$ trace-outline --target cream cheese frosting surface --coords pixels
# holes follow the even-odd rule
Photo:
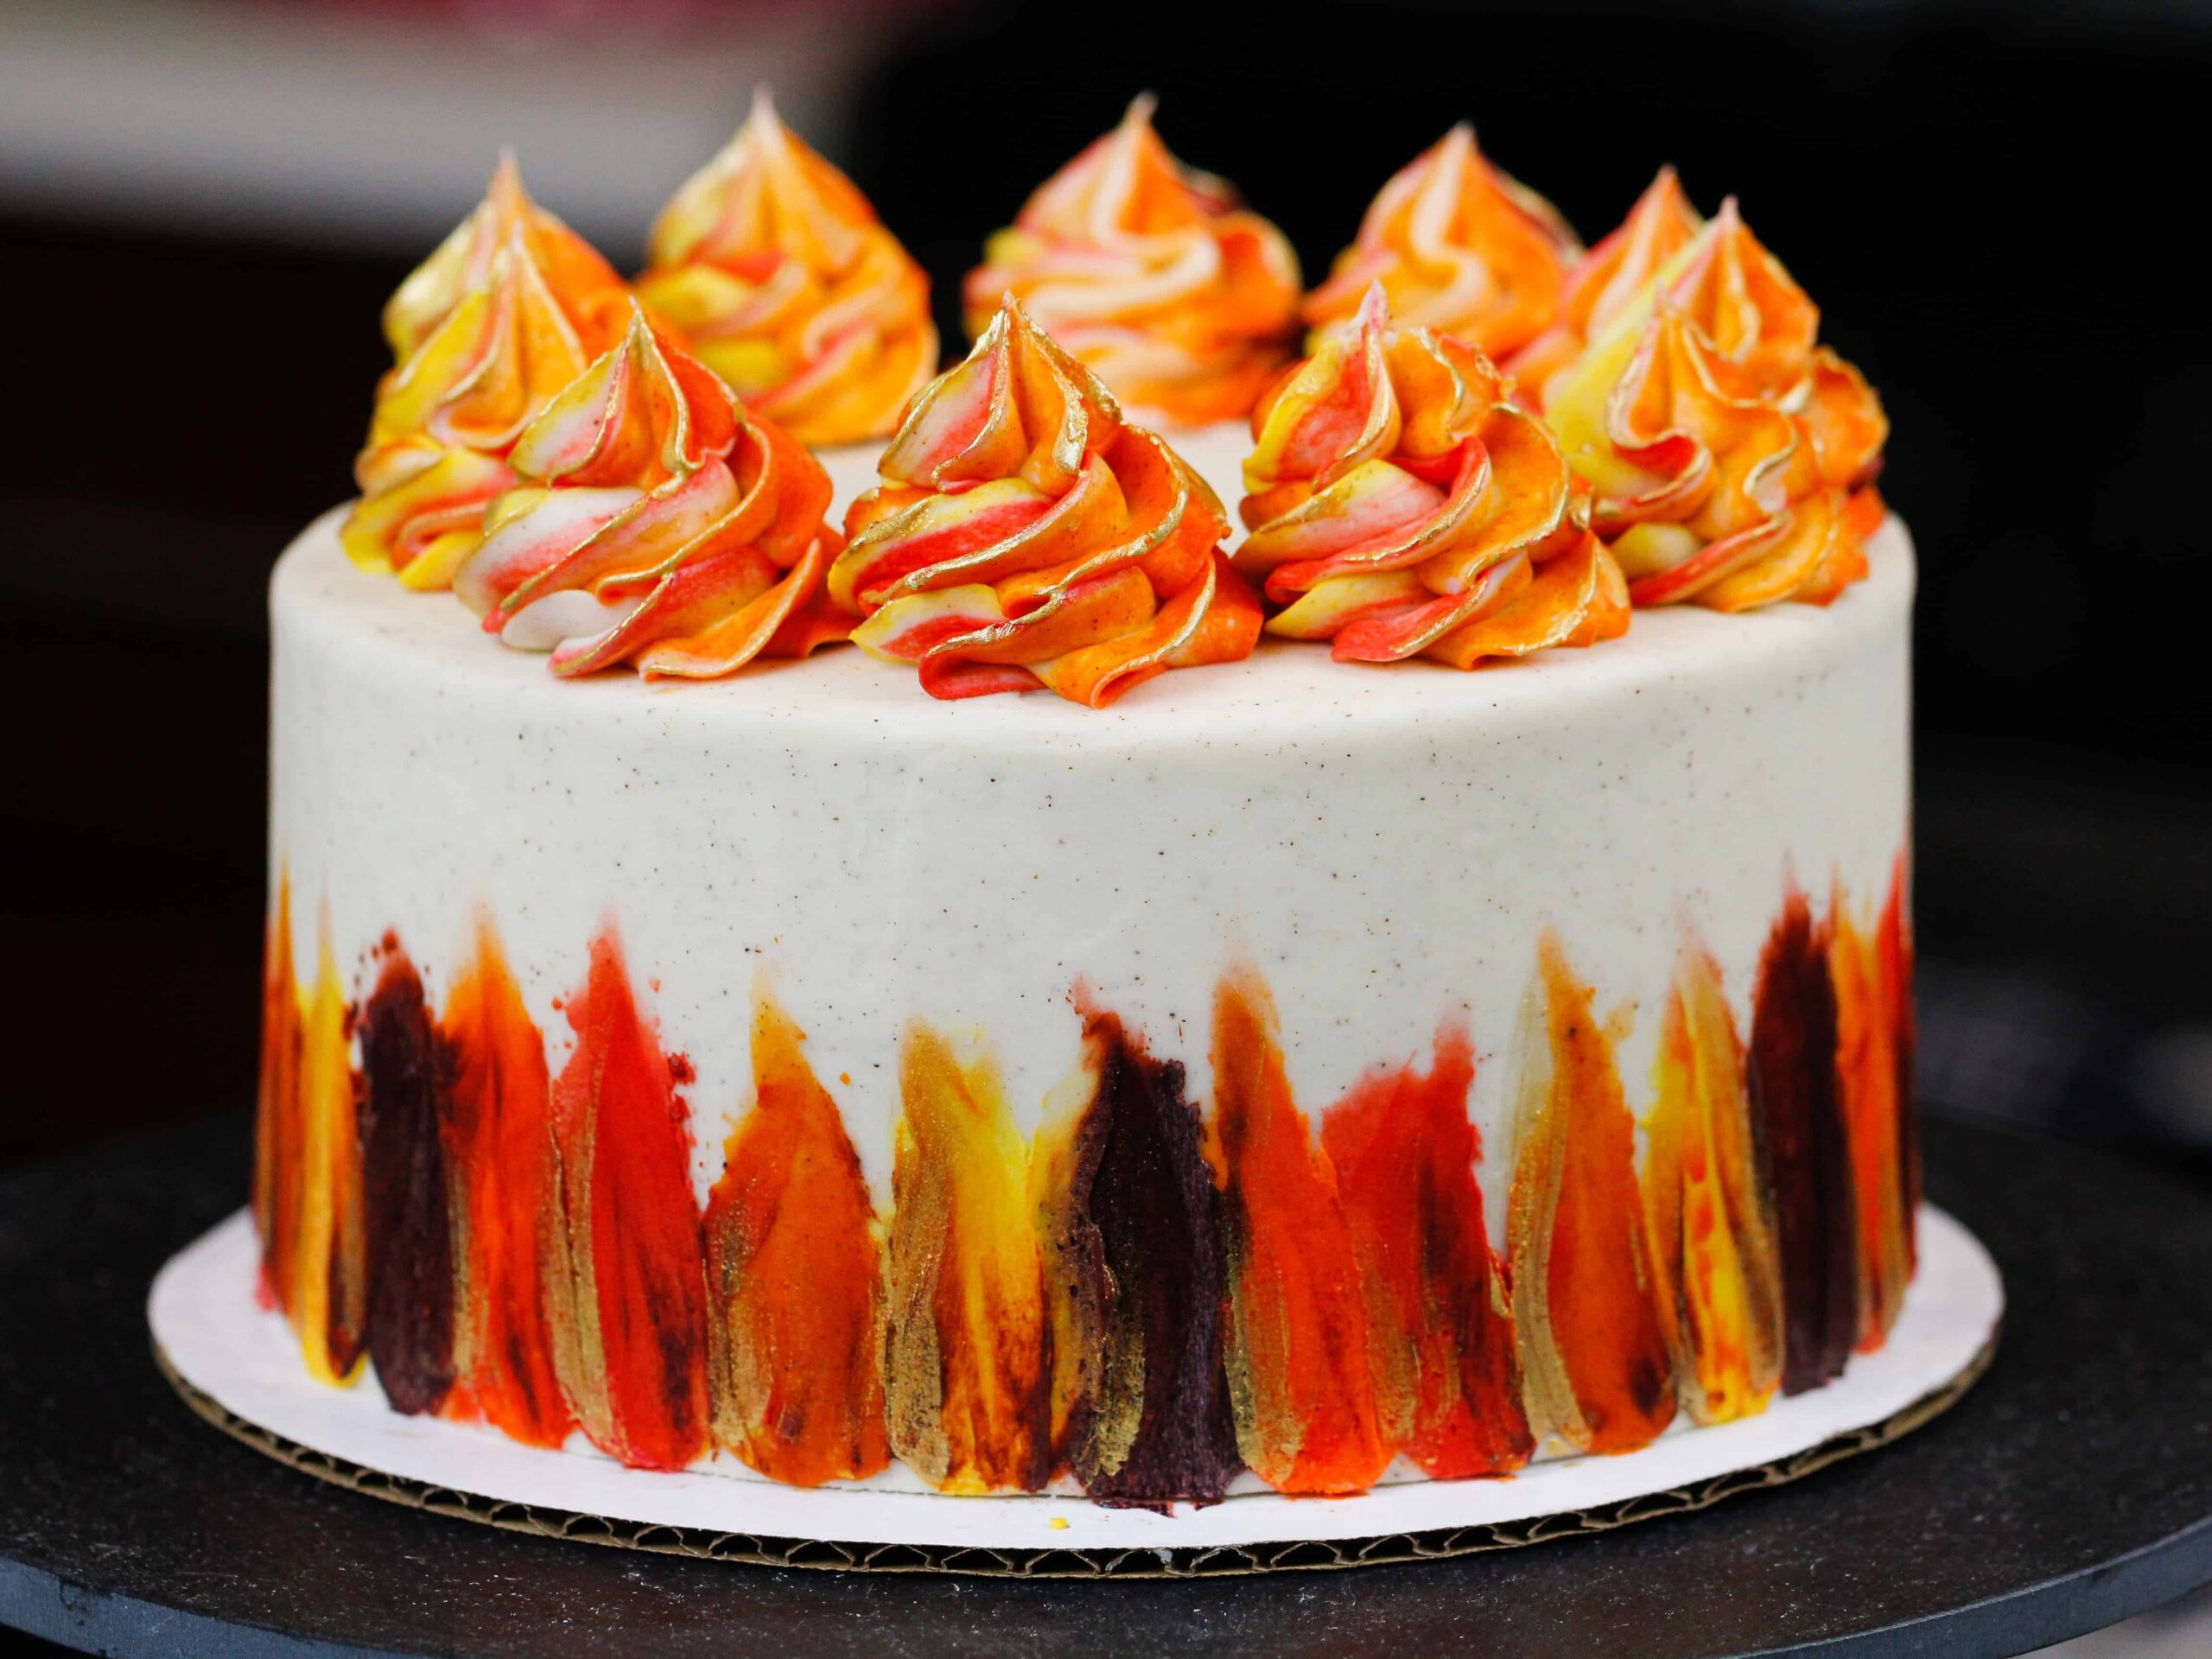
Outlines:
[[[291,882],[297,959],[314,960],[317,906],[346,952],[395,931],[429,961],[459,949],[480,906],[495,917],[539,1026],[551,1032],[587,941],[612,913],[671,1041],[690,1056],[700,1188],[748,1090],[747,996],[765,970],[807,1033],[816,1071],[855,1078],[847,1117],[870,1181],[888,1189],[898,1028],[912,1015],[988,1033],[1018,1114],[1034,1111],[1074,1065],[1081,1033],[1067,996],[1077,981],[1190,1065],[1193,1096],[1210,1096],[1205,1019],[1224,959],[1241,952],[1268,972],[1299,1097],[1325,1104],[1376,1065],[1425,1052],[1440,1019],[1468,1013],[1482,1057],[1504,1053],[1544,926],[1557,926],[1604,1002],[1638,999],[1620,1067],[1634,1089],[1647,1074],[1685,906],[1717,957],[1740,1025],[1783,880],[1878,896],[1907,830],[1909,543],[1896,520],[1877,539],[1873,576],[1825,611],[1788,606],[1745,620],[1679,610],[1649,614],[1604,651],[1535,659],[1471,677],[1410,664],[1370,672],[1271,641],[1245,662],[1165,678],[1098,712],[1042,694],[944,705],[913,696],[910,671],[844,649],[709,687],[647,688],[619,676],[559,683],[529,655],[486,650],[469,618],[346,565],[326,517],[288,551],[276,575],[271,858]],[[1508,1068],[1484,1063],[1474,1080],[1475,1122],[1502,1148]]]
[[[274,580],[270,966],[259,1184],[271,1294],[301,1329],[310,1372],[339,1382],[369,1361],[400,1409],[482,1416],[534,1445],[579,1433],[626,1464],[674,1470],[720,1446],[773,1480],[880,1479],[960,1494],[1075,1483],[1109,1501],[1217,1497],[1241,1467],[1285,1492],[1356,1492],[1382,1478],[1509,1471],[1535,1453],[1631,1449],[1677,1417],[1719,1421],[1829,1379],[1887,1332],[1912,1268],[1907,841],[1910,543],[1894,520],[1874,539],[1870,575],[1827,608],[1656,612],[1602,652],[1548,653],[1471,677],[1421,661],[1364,670],[1292,643],[1142,685],[1105,711],[1034,694],[945,703],[912,696],[909,671],[846,649],[706,685],[555,678],[524,653],[486,650],[465,613],[359,570],[342,556],[332,513],[287,551]]]

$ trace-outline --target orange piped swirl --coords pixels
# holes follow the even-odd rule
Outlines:
[[[1478,150],[1472,129],[1463,122],[1387,181],[1366,211],[1353,244],[1338,254],[1328,279],[1306,296],[1301,315],[1315,328],[1354,316],[1370,283],[1381,282],[1393,313],[1403,323],[1451,336],[1500,359],[1524,347],[1553,325],[1567,265],[1581,252],[1570,228],[1548,202],[1488,162]]]
[[[1623,223],[1591,249],[1567,273],[1560,292],[1555,321],[1540,336],[1513,355],[1500,353],[1529,406],[1541,411],[1548,380],[1575,362],[1593,334],[1599,333],[1637,298],[1699,231],[1703,222],[1683,193],[1674,168],[1667,166],[1641,195]]]
[[[851,637],[875,656],[916,664],[925,691],[949,699],[1046,686],[1071,700],[1099,709],[1165,670],[1241,659],[1254,648],[1261,620],[1260,602],[1217,549],[1228,524],[1219,501],[1191,467],[1156,435],[1127,421],[1101,382],[1008,300],[966,360],[923,391],[880,462],[882,482],[855,501],[846,518],[849,544],[830,568],[826,589],[834,603],[865,618]]]
[[[728,147],[679,190],[653,226],[639,294],[660,316],[687,336],[697,357],[727,382],[752,410],[773,419],[799,442],[819,447],[889,436],[906,403],[936,371],[939,340],[930,316],[928,277],[845,176],[785,129],[762,90],[745,124]]]
[[[1245,416],[1286,357],[1296,328],[1300,283],[1295,254],[1273,223],[1239,207],[1227,182],[1184,166],[1161,143],[1152,125],[1153,99],[1134,101],[1121,124],[1084,151],[1029,197],[1013,226],[990,238],[983,263],[966,280],[963,298],[969,332],[981,335],[1006,294],[1023,299],[1032,316],[1148,424],[1190,427]]]
[[[1816,341],[1819,311],[1780,263],[1745,228],[1732,200],[1674,251],[1544,385],[1544,409],[1570,465],[1592,486],[1592,524],[1624,567],[1636,605],[1691,601],[1732,612],[1788,600],[1826,605],[1868,572],[1865,544],[1886,512],[1873,486],[1888,426],[1877,397],[1856,369]]]
[[[599,353],[620,337],[630,304],[620,277],[588,245],[526,196],[511,155],[494,173],[486,200],[394,293],[383,316],[397,364],[380,380],[369,436],[354,467],[361,495],[340,531],[346,552],[365,569],[395,572],[410,588],[433,589],[448,586],[454,567],[476,545],[484,504],[514,481],[505,459],[529,421]]]
[[[1283,609],[1266,625],[1272,633],[1330,641],[1338,660],[1388,662],[1422,654],[1461,668],[1555,646],[1584,646],[1625,632],[1630,606],[1618,569],[1592,534],[1557,446],[1543,425],[1510,401],[1509,383],[1478,349],[1392,322],[1378,283],[1348,328],[1329,332],[1314,355],[1281,378],[1253,415],[1255,448],[1246,462],[1243,516],[1250,531],[1235,561]]]
[[[510,645],[550,650],[553,672],[574,677],[627,662],[645,677],[722,677],[760,656],[798,656],[844,635],[849,624],[819,601],[823,575],[842,543],[823,520],[831,487],[821,464],[771,421],[745,416],[725,385],[633,309],[626,334],[550,403],[516,442],[510,461],[519,482],[486,509],[484,542],[456,570],[454,590]]]

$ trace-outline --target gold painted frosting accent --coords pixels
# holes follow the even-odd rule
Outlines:
[[[1421,654],[1463,668],[1554,646],[1584,646],[1625,632],[1630,609],[1619,571],[1588,527],[1585,502],[1546,427],[1511,402],[1510,383],[1476,348],[1393,321],[1378,282],[1348,327],[1327,331],[1314,355],[1283,376],[1256,410],[1242,513],[1250,531],[1234,561],[1282,609],[1266,627],[1288,638],[1329,640],[1338,660],[1387,663]]]
[[[760,656],[803,656],[820,644],[843,638],[849,624],[820,602],[822,576],[842,543],[823,520],[831,488],[821,464],[767,419],[744,416],[726,385],[632,308],[629,331],[544,410],[515,444],[511,461],[518,482],[486,511],[484,540],[454,573],[454,592],[508,643],[550,650],[553,672],[571,677],[628,662],[646,677],[722,677]]]
[[[1219,550],[1227,516],[1205,480],[1160,436],[1127,420],[1105,386],[1008,299],[966,360],[924,390],[880,463],[881,483],[856,499],[846,516],[849,544],[828,574],[830,599],[864,620],[852,638],[875,656],[916,664],[924,690],[943,699],[1046,687],[1096,709],[1165,670],[1239,659],[1251,652],[1260,626],[1259,602]]]
[[[1879,402],[1857,370],[1816,340],[1819,310],[1777,260],[1750,233],[1732,199],[1614,308],[1571,362],[1544,382],[1542,405],[1570,465],[1592,488],[1592,524],[1621,563],[1637,606],[1688,601],[1732,612],[1787,600],[1826,605],[1868,573],[1864,545],[1886,514],[1873,483],[1888,429]],[[1664,175],[1637,209],[1646,228],[1626,244],[1601,244],[1592,260],[1643,246],[1651,254],[1672,235]],[[1622,257],[1624,274],[1645,257]]]
[[[567,226],[529,200],[511,154],[502,157],[483,202],[399,288],[386,306],[383,323],[397,362],[379,383],[369,436],[354,467],[361,495],[340,531],[346,551],[362,569],[395,573],[410,588],[441,589],[479,539],[483,505],[514,480],[505,458],[528,422],[621,333],[630,310],[626,289],[612,268]]]

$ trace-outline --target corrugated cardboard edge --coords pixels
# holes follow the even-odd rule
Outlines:
[[[1784,1485],[1857,1455],[1887,1446],[1942,1414],[1967,1394],[1989,1369],[2001,1334],[2000,1325],[1961,1373],[1880,1422],[1838,1434],[1787,1458],[1599,1507],[1499,1522],[1369,1538],[1161,1549],[989,1549],[803,1540],[619,1520],[493,1499],[385,1473],[312,1450],[242,1419],[181,1376],[156,1341],[153,1354],[163,1376],[194,1412],[232,1437],[295,1470],[348,1490],[423,1511],[530,1535],[677,1555],[783,1568],[1074,1579],[1196,1578],[1431,1560],[1602,1532],[1636,1522],[1700,1510],[1733,1495]]]

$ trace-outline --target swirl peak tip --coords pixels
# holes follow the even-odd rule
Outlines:
[[[510,143],[500,146],[487,189],[487,197],[503,206],[511,205],[519,206],[527,200],[522,180],[516,150]]]
[[[1360,330],[1375,329],[1379,330],[1388,327],[1390,320],[1389,300],[1384,285],[1379,276],[1368,285],[1354,319],[1355,327]]]

